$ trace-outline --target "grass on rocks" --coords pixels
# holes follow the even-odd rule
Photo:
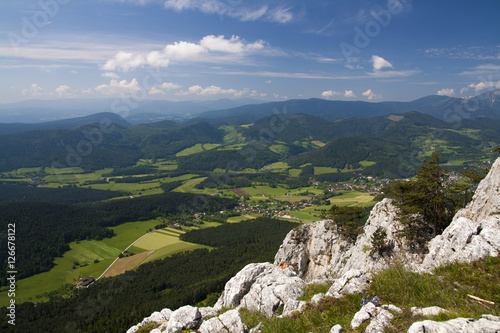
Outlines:
[[[386,304],[393,304],[404,310],[399,314],[395,313],[392,322],[393,327],[386,328],[385,332],[399,332],[406,331],[412,323],[426,319],[441,321],[462,317],[479,319],[482,314],[492,314],[500,317],[500,257],[489,257],[479,261],[470,263],[454,263],[437,269],[431,274],[419,274],[410,272],[401,266],[397,266],[383,271],[374,276],[372,284],[367,291],[370,296],[380,298],[379,305]],[[339,299],[325,298],[316,305],[308,304],[304,311],[282,319],[276,317],[268,318],[259,313],[250,312],[245,309],[240,310],[243,320],[250,329],[262,322],[261,332],[265,333],[292,332],[306,332],[328,333],[333,325],[340,324],[346,332],[364,332],[368,322],[364,324],[355,330],[350,328],[350,323],[355,313],[360,310],[362,300],[365,294],[352,294]],[[410,309],[414,307],[440,306],[448,311],[437,316],[413,316]],[[311,285],[304,290],[307,294],[301,299],[309,301],[314,294],[323,293],[328,290],[327,285]],[[468,294],[493,303],[474,300]]]

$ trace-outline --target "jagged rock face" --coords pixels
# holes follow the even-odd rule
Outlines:
[[[199,328],[202,320],[202,316],[198,308],[190,306],[185,306],[178,309],[172,313],[166,330],[167,333],[174,333],[181,332],[182,330]]]
[[[266,270],[272,270],[274,266],[268,263],[259,263],[255,264],[250,264],[246,266],[225,284],[225,289],[213,309],[219,310],[223,307],[236,307],[240,304],[241,300],[248,292],[259,275]]]
[[[284,263],[295,271],[304,280],[309,281],[325,275],[328,265],[334,260],[343,260],[340,257],[332,258],[332,253],[340,253],[343,248],[348,247],[348,244],[340,238],[336,232],[336,228],[333,222],[328,220],[304,225],[289,232],[279,249],[275,257],[274,264],[281,265]]]
[[[488,256],[498,256],[500,252],[500,159],[497,159],[487,176],[480,183],[472,200],[467,207],[461,210],[456,214],[451,223],[442,234],[433,239],[429,244],[429,252],[425,258],[422,265],[422,270],[429,270],[449,262],[457,261],[462,262],[466,261],[468,262],[478,260]]]
[[[329,289],[326,295],[332,297],[339,298],[343,296],[348,294],[359,293],[367,289],[371,282],[371,273],[365,273],[359,270],[350,270],[344,274],[341,278],[336,279],[335,281]]]
[[[286,262],[287,266],[295,270],[298,275],[308,282],[331,282],[350,270],[377,271],[388,267],[392,258],[397,258],[411,266],[422,260],[417,255],[410,255],[404,250],[405,246],[396,236],[399,224],[396,220],[397,216],[397,209],[388,198],[375,205],[364,228],[364,233],[359,236],[354,244],[349,244],[340,237],[333,222],[329,220],[320,221],[302,226],[291,231],[286,237],[275,257],[274,264],[281,265]],[[387,232],[387,239],[393,248],[393,256],[370,256],[371,242],[371,237],[378,227],[382,227]]]
[[[248,265],[227,283],[223,293],[213,308],[219,310],[225,307],[235,307],[239,308],[244,307],[251,311],[258,311],[269,317],[273,315],[279,308],[284,307],[290,312],[294,310],[294,305],[298,306],[302,305],[296,300],[303,295],[302,288],[307,284],[291,270],[289,268],[283,269],[268,263],[252,264]]]
[[[248,327],[244,324],[238,311],[236,310],[230,310],[221,315],[217,317],[212,318],[202,323],[202,324],[198,330],[201,333],[212,333],[216,332],[221,333],[244,333],[248,331]]]
[[[469,332],[496,333],[500,331],[500,317],[497,317],[489,315],[483,315],[481,319],[477,320],[469,318],[458,318],[443,322],[437,322],[429,320],[414,323],[409,327],[408,333],[419,333],[430,332],[449,333],[462,332],[466,333]]]

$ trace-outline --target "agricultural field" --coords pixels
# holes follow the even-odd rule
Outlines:
[[[214,149],[220,146],[220,144],[211,144],[207,143],[203,144],[200,143],[185,149],[176,154],[177,157],[190,155],[213,149]]]
[[[56,291],[66,284],[73,284],[77,282],[80,276],[88,276],[99,277],[117,257],[122,251],[160,222],[156,220],[126,223],[112,228],[117,236],[99,241],[94,240],[74,242],[70,243],[71,250],[67,252],[60,258],[55,259],[55,267],[50,270],[25,279],[17,281],[16,299],[20,302],[28,301],[35,302],[47,300],[50,292]],[[174,253],[192,250],[203,246],[179,241],[180,231],[173,229],[165,229],[165,233],[161,234],[157,231],[149,233],[128,250],[141,256],[132,259],[127,258],[123,263],[118,260],[119,266],[105,276],[109,276],[113,272],[118,274],[122,269],[132,269],[146,259],[146,254],[150,251],[155,251],[154,256],[150,255],[147,261],[163,258]],[[4,301],[9,297],[0,297],[0,306],[7,305]],[[2,291],[0,295],[4,295],[7,291]]]

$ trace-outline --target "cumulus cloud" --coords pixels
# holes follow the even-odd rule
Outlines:
[[[205,48],[209,51],[215,51],[231,53],[236,53],[251,52],[259,50],[264,48],[264,41],[260,40],[253,43],[246,44],[241,40],[239,36],[233,36],[229,39],[225,39],[224,35],[215,36],[213,35],[207,35],[200,41],[200,45]]]
[[[444,96],[454,96],[455,94],[455,92],[453,88],[445,88],[438,91],[437,90],[437,95]]]
[[[179,95],[194,95],[205,96],[224,95],[224,94],[228,95],[232,95],[236,97],[240,97],[248,93],[250,89],[246,88],[241,90],[231,89],[233,88],[228,89],[224,89],[218,86],[212,85],[204,88],[198,84],[193,86],[189,87],[187,91],[182,91],[176,94]]]
[[[337,96],[342,95],[342,92],[339,92],[331,90],[328,90],[323,92],[322,91],[321,96],[324,98],[328,98],[326,99],[333,97],[333,96]]]
[[[22,95],[39,96],[43,94],[44,89],[37,84],[35,83],[31,85],[30,88],[24,89],[22,91]]]
[[[370,89],[369,89],[361,94],[369,99],[367,100],[371,100],[383,98],[382,97],[380,94],[376,94]]]
[[[486,89],[500,89],[500,79],[498,82],[490,81],[480,82],[476,84],[469,84],[468,87],[471,88],[475,89],[476,92]]]
[[[108,96],[120,96],[131,93],[139,91],[140,89],[138,81],[134,78],[129,82],[126,80],[117,81],[119,80],[111,80],[109,85],[105,84],[100,85],[94,89],[98,93]]]
[[[145,57],[142,55],[138,55],[131,53],[121,51],[112,59],[107,61],[102,67],[103,70],[109,70],[114,71],[112,70],[121,69],[127,71],[132,68],[136,68],[145,64]]]
[[[63,95],[67,94],[70,90],[70,87],[66,85],[61,85],[55,89],[55,91],[59,96],[60,98]]]
[[[106,72],[100,75],[103,77],[107,77],[113,79],[118,79],[119,77],[119,75],[113,72]]]
[[[220,16],[228,16],[243,21],[249,21],[264,20],[273,22],[284,23],[291,22],[294,18],[291,8],[282,6],[275,7],[271,8],[267,5],[263,5],[257,6],[254,4],[249,7],[244,5],[241,1],[202,0],[166,0],[164,6],[166,9],[173,10],[177,12],[181,12],[187,10],[192,10],[199,11],[205,14],[216,14]]]
[[[373,55],[370,61],[373,65],[373,69],[375,70],[379,70],[383,68],[388,67],[392,68],[393,66],[392,64],[383,58],[379,56],[375,55]]]
[[[164,91],[155,87],[151,88],[148,92],[148,95],[152,95],[163,94],[164,96],[165,92]]]
[[[354,98],[356,97],[355,93],[351,90],[346,90],[344,93],[344,97],[349,98]]]
[[[212,35],[207,35],[201,39],[199,43],[194,43],[185,41],[181,41],[166,45],[164,49],[160,51],[154,51],[144,54],[136,54],[122,51],[116,54],[114,58],[107,61],[100,69],[111,71],[120,69],[126,71],[139,67],[147,66],[160,67],[167,67],[171,61],[213,61],[222,55],[233,55],[242,56],[256,52],[265,48],[265,42],[261,40],[251,43],[249,43],[237,36],[231,36],[231,38],[227,38],[223,35],[216,36]],[[226,57],[218,61],[227,61]]]
[[[165,82],[160,85],[160,87],[161,89],[166,90],[171,90],[180,88],[181,86],[177,84],[168,82]]]

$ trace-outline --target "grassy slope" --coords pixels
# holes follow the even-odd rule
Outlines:
[[[350,328],[350,323],[355,313],[360,310],[362,299],[368,296],[380,298],[379,304],[393,304],[403,309],[402,313],[395,316],[392,321],[393,327],[387,328],[384,332],[402,332],[407,330],[412,323],[426,319],[441,321],[459,317],[465,317],[478,319],[483,314],[488,313],[498,316],[500,312],[500,258],[496,257],[470,263],[447,265],[434,271],[434,275],[410,273],[401,267],[394,267],[375,275],[371,286],[365,293],[349,295],[339,299],[325,298],[316,306],[309,304],[305,311],[287,318],[265,318],[259,313],[251,313],[244,309],[240,311],[244,321],[250,328],[256,326],[260,322],[264,322],[260,330],[264,333],[273,333],[288,332],[305,333],[309,332],[328,333],[333,325],[339,324],[344,328],[344,332],[363,332],[368,323],[363,324],[356,330]],[[422,307],[431,306],[439,306],[447,309],[448,313],[430,317],[418,316],[411,316],[410,308],[414,306]],[[325,292],[330,285],[316,285],[305,290],[307,294],[303,300],[309,301],[313,295],[320,292]],[[474,301],[467,296],[469,294],[491,301],[496,305],[488,305]]]

